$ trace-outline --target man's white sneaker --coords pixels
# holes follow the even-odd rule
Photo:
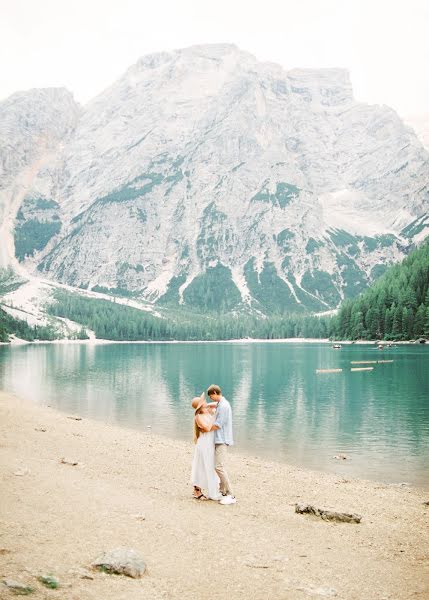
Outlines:
[[[230,495],[226,495],[228,496],[224,496],[220,501],[220,504],[224,505],[235,504],[237,501],[235,497]]]

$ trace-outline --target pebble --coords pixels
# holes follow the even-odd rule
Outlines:
[[[63,464],[74,466],[77,466],[79,462],[67,459],[65,459],[64,457],[60,459],[60,463]]]
[[[4,579],[3,582],[5,586],[12,590],[16,590],[19,592],[27,593],[31,593],[34,589],[32,588],[26,584],[10,579]]]
[[[83,579],[93,580],[94,578],[93,574],[88,570],[83,568],[76,568],[78,569],[73,569],[69,570],[69,574],[77,576]]]
[[[13,473],[16,476],[24,476],[30,473],[30,471],[28,468],[24,467],[19,469]]]
[[[337,596],[337,592],[334,588],[328,587],[318,587],[311,585],[308,587],[299,587],[295,589],[302,591],[307,594],[312,596],[333,597]]]
[[[59,581],[55,576],[51,575],[43,575],[38,577],[38,579],[42,584],[51,589],[56,589],[60,586],[60,582]]]
[[[121,574],[134,578],[141,578],[146,569],[146,565],[142,556],[133,549],[123,548],[118,548],[104,553],[92,563],[93,567],[112,573]]]
[[[268,569],[271,565],[266,562],[259,561],[257,560],[251,560],[244,561],[244,565],[248,567],[259,569]]]

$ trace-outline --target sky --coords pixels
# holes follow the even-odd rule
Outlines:
[[[259,59],[279,63],[286,69],[301,67],[344,67],[349,69],[356,99],[365,102],[390,105],[403,117],[429,115],[429,2],[425,0],[264,0],[260,3],[243,0],[0,0],[0,100],[16,91],[37,87],[66,86],[80,103],[85,103],[112,83],[141,56],[152,52],[177,49],[195,44],[228,42],[252,53]]]

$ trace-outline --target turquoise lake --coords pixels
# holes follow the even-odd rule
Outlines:
[[[332,472],[346,477],[360,477],[390,483],[406,483],[429,488],[429,346],[404,345],[379,351],[372,345],[345,345],[337,351],[327,344],[299,343],[251,343],[244,341],[231,343],[129,344],[39,344],[0,348],[0,386],[4,390],[41,405],[49,405],[62,411],[142,430],[147,430],[174,438],[191,439],[193,414],[189,403],[213,382],[219,384],[233,407],[235,441],[237,450],[303,467]],[[351,372],[351,361],[393,360],[393,363],[375,364],[372,372]],[[315,369],[342,368],[343,372],[317,374]],[[334,459],[340,452],[348,456],[347,460]]]

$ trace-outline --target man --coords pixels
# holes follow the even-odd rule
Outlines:
[[[220,479],[220,491],[223,496],[219,504],[227,505],[236,503],[236,499],[233,494],[226,467],[228,451],[228,447],[233,445],[232,420],[232,412],[230,404],[222,395],[221,388],[217,385],[213,384],[208,388],[207,393],[211,401],[217,404],[215,416],[215,422],[211,429],[215,431],[215,469]]]

